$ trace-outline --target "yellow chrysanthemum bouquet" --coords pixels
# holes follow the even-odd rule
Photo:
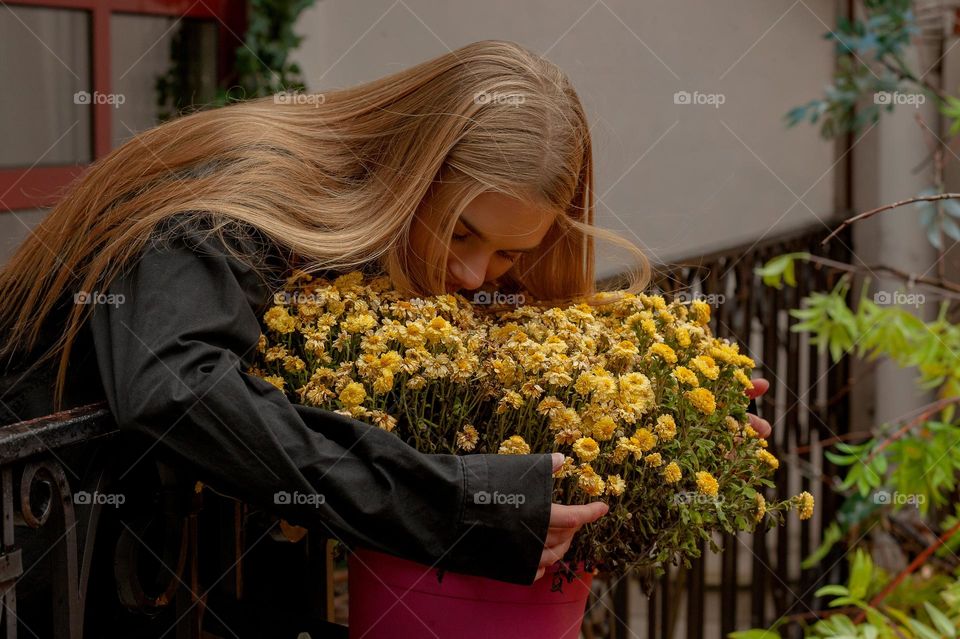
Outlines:
[[[274,384],[294,401],[336,411],[392,431],[418,450],[434,454],[564,452],[565,462],[555,475],[554,501],[573,504],[603,499],[611,506],[607,515],[580,530],[566,558],[616,573],[642,567],[659,574],[665,564],[699,556],[703,540],[716,550],[713,532],[752,530],[759,524],[773,526],[787,510],[795,509],[803,520],[811,515],[814,503],[808,492],[778,503],[766,502],[762,493],[779,463],[746,420],[748,372],[755,364],[732,343],[712,337],[709,330],[710,307],[701,301],[668,303],[659,295],[611,295],[565,308],[512,307],[483,312],[458,294],[406,300],[395,292],[386,277],[368,278],[356,271],[328,282],[298,271],[264,316],[257,361],[251,371]]]

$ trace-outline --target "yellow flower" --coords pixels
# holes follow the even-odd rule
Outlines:
[[[581,424],[581,418],[574,408],[566,407],[555,410],[551,415],[549,421],[549,428],[553,430],[560,430],[576,428]]]
[[[536,409],[538,413],[542,415],[546,414],[552,417],[555,411],[564,408],[564,404],[554,396],[550,396],[545,398],[539,402]]]
[[[613,346],[609,352],[609,356],[615,359],[629,361],[639,353],[638,348],[634,343],[627,340],[623,340]]]
[[[270,383],[283,392],[284,388],[285,382],[283,378],[279,376],[272,375],[270,376],[263,377],[264,380]]]
[[[637,445],[631,438],[625,437],[620,437],[612,457],[613,463],[622,463],[626,458],[631,453],[638,457],[642,452]]]
[[[616,423],[614,419],[608,415],[605,415],[591,425],[590,433],[593,437],[601,441],[607,441],[611,439],[616,429]]]
[[[362,312],[358,313],[352,313],[347,316],[341,324],[342,330],[349,334],[355,334],[362,333],[371,329],[376,326],[377,321],[369,312]]]
[[[719,378],[719,368],[716,364],[715,360],[709,356],[705,355],[701,355],[690,360],[690,365],[701,373],[706,379],[715,380]]]
[[[759,436],[758,432],[749,424],[743,427],[743,432],[749,437],[758,438]]]
[[[579,458],[583,462],[588,462],[593,460],[598,456],[600,451],[598,443],[592,437],[582,437],[573,443],[573,451]]]
[[[295,318],[291,316],[285,308],[278,306],[273,306],[264,315],[264,321],[268,328],[278,333],[284,334],[293,332],[296,328],[296,322]]]
[[[679,465],[674,462],[670,462],[663,470],[662,472],[664,479],[667,483],[677,483],[682,477],[682,473]]]
[[[651,337],[656,336],[656,324],[652,319],[646,318],[641,320],[640,321],[640,326],[644,333]]]
[[[688,368],[681,366],[677,366],[670,374],[680,383],[685,384],[691,387],[695,387],[699,386],[699,381],[695,373]]]
[[[304,361],[298,357],[294,356],[287,356],[283,358],[283,367],[285,371],[292,373],[303,371],[305,369],[306,365]]]
[[[685,396],[689,399],[696,409],[705,415],[709,415],[713,414],[716,408],[716,401],[714,395],[707,389],[701,387],[685,392]]]
[[[394,378],[393,373],[389,370],[383,370],[381,373],[373,383],[373,389],[375,393],[383,394],[388,392],[393,388],[394,382]]]
[[[604,492],[604,480],[598,475],[595,472],[589,464],[583,464],[578,478],[578,485],[585,493],[591,496],[598,496]]]
[[[660,466],[664,463],[660,454],[661,453],[651,453],[644,458],[645,465],[656,468]]]
[[[709,472],[699,471],[695,473],[697,488],[700,493],[712,497],[716,497],[718,493],[718,482]]]
[[[620,376],[619,381],[619,401],[624,405],[634,407],[636,415],[641,415],[651,408],[655,401],[655,394],[649,378],[641,372],[633,372]]]
[[[744,388],[748,390],[753,388],[753,384],[749,377],[740,369],[735,369],[734,373],[734,377]]]
[[[618,475],[607,475],[606,492],[611,495],[618,496],[622,495],[626,488],[626,482]]]
[[[531,449],[521,436],[517,435],[513,435],[503,442],[498,449],[498,454],[529,454]]]
[[[465,424],[461,430],[457,433],[456,440],[457,447],[469,452],[475,448],[479,438],[479,433],[473,425],[469,424]]]
[[[755,519],[756,522],[760,522],[763,518],[766,512],[766,503],[765,499],[761,493],[755,493],[756,510]]]
[[[808,491],[804,491],[796,497],[798,514],[800,520],[806,520],[812,517],[814,510],[814,497]]]
[[[691,339],[689,331],[684,328],[677,328],[674,332],[674,336],[678,343],[681,348],[688,348],[691,344]]]
[[[663,441],[668,441],[673,439],[676,434],[676,424],[674,418],[670,415],[660,415],[657,419],[656,425],[654,429],[658,437]]]
[[[362,384],[355,382],[351,382],[346,385],[339,395],[339,400],[347,407],[355,407],[360,405],[366,398],[366,392]]]
[[[648,352],[651,355],[656,355],[669,364],[675,364],[677,361],[677,356],[673,349],[669,345],[662,343],[654,343],[649,347]]]
[[[525,400],[520,394],[513,390],[507,390],[499,401],[496,411],[497,414],[501,414],[512,408],[513,409],[519,409],[525,405]]]
[[[725,424],[729,432],[734,435],[739,434],[740,430],[740,425],[738,421],[733,417],[729,415],[725,417]]]
[[[756,457],[774,469],[777,469],[779,465],[778,459],[772,454],[766,450],[762,448],[756,451]]]
[[[564,456],[563,464],[553,473],[553,477],[558,478],[563,478],[571,476],[576,473],[575,462],[573,458],[569,456]]]
[[[711,309],[709,305],[701,300],[696,300],[691,303],[691,310],[695,323],[702,325],[706,325],[710,319]]]
[[[638,428],[631,438],[632,441],[640,452],[645,452],[651,450],[657,444],[657,438],[648,428]]]

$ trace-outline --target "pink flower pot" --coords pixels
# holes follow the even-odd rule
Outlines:
[[[438,584],[438,569],[364,548],[349,555],[349,632],[351,639],[489,639],[493,637],[500,639],[578,639],[593,575],[579,570],[572,582],[562,575],[556,575],[559,566],[550,567],[542,578],[528,586],[508,583],[482,577],[446,572]],[[559,593],[551,590],[556,578],[561,584]]]

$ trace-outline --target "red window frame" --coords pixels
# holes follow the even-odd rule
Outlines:
[[[215,20],[218,28],[217,77],[221,81],[230,76],[235,48],[241,44],[246,25],[245,0],[6,0],[6,4],[48,8],[82,10],[91,14],[91,61],[92,75],[89,91],[104,94],[111,93],[111,73],[110,18],[115,13],[208,19]],[[31,167],[0,169],[0,206],[5,211],[48,207],[55,204],[60,190],[87,168],[88,164],[73,164],[51,167]],[[111,151],[111,139],[113,106],[105,103],[92,104],[92,154],[94,161]]]

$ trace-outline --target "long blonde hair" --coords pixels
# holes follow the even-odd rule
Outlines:
[[[377,263],[400,289],[415,294],[442,293],[450,235],[461,209],[480,192],[497,191],[543,205],[559,213],[539,250],[521,257],[501,280],[524,287],[535,299],[554,302],[595,294],[593,238],[603,238],[633,252],[638,262],[623,291],[638,292],[649,282],[649,264],[639,247],[613,233],[594,226],[593,162],[589,127],[580,100],[564,73],[547,60],[510,41],[480,41],[363,85],[323,93],[271,96],[186,115],[139,134],[89,167],[0,271],[0,324],[8,339],[0,349],[0,360],[34,349],[42,324],[65,291],[103,291],[122,268],[139,254],[161,221],[192,210],[212,217],[217,236],[238,224],[252,227],[297,258],[302,271],[349,270]],[[41,362],[60,352],[54,404],[59,410],[71,347],[90,305],[74,304],[62,336],[42,357]],[[425,255],[411,255],[409,236],[411,225],[428,195],[444,201],[434,219],[425,220],[436,233]]]

